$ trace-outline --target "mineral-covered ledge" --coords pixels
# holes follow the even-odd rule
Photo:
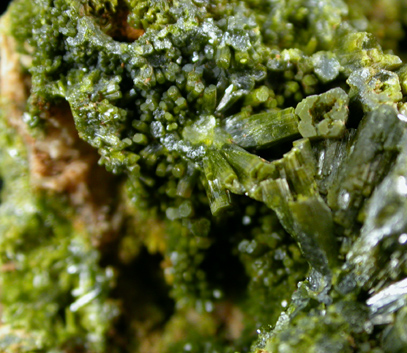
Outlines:
[[[2,183],[0,210],[0,350],[7,352],[195,352],[199,353],[346,352],[403,352],[407,350],[406,326],[406,177],[406,68],[402,44],[405,5],[398,1],[369,1],[365,8],[353,1],[189,1],[15,0],[1,20],[0,115],[0,174]]]

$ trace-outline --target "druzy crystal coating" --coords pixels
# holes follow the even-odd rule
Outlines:
[[[346,352],[403,352],[407,350],[406,326],[407,166],[407,70],[403,42],[407,5],[397,0],[376,0],[364,6],[352,0],[247,0],[243,1],[205,0],[15,0],[1,20],[0,174],[2,183],[0,203],[0,347],[7,352],[195,352],[199,353]]]

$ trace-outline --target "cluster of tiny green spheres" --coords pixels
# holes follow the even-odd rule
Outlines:
[[[33,139],[42,140],[52,126],[52,107],[68,106],[80,139],[97,151],[100,166],[117,176],[116,198],[125,219],[110,249],[93,247],[90,235],[71,224],[77,211],[66,195],[34,189],[30,183],[30,155],[7,122],[7,108],[3,107],[0,162],[3,185],[0,209],[0,257],[2,266],[13,263],[17,271],[0,271],[2,290],[1,296],[6,333],[0,333],[0,346],[13,342],[6,352],[135,352],[153,348],[165,352],[249,352],[253,353],[292,352],[403,352],[407,349],[405,287],[406,266],[407,162],[407,67],[399,56],[406,20],[401,16],[407,5],[403,0],[371,1],[371,12],[350,0],[231,0],[14,0],[3,20],[3,34],[12,37],[21,58],[22,74],[29,79],[29,96],[22,118]],[[160,258],[161,268],[146,280],[133,279],[131,262],[143,279],[142,269]],[[132,217],[145,225],[160,224],[160,230],[144,236],[130,226]],[[148,286],[170,293],[164,303],[148,301]],[[123,287],[136,294],[127,314],[125,306],[131,295],[119,293]],[[161,341],[157,338],[144,338],[156,330],[162,333]],[[386,7],[382,24],[374,13]],[[13,147],[21,160],[9,157]],[[147,314],[136,312],[145,305]]]

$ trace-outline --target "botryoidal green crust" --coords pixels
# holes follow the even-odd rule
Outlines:
[[[386,32],[373,13],[365,12],[352,1],[332,0],[317,1],[127,0],[14,0],[2,22],[2,33],[14,40],[29,97],[19,119],[34,140],[43,141],[54,124],[52,107],[68,106],[80,138],[98,152],[99,164],[118,177],[118,213],[121,226],[109,249],[91,243],[97,232],[77,225],[78,206],[69,195],[71,189],[47,190],[46,184],[34,186],[29,141],[9,118],[8,101],[2,102],[0,145],[0,172],[3,183],[0,210],[0,272],[2,317],[0,345],[6,352],[72,352],[236,352],[406,352],[406,268],[407,122],[407,69],[398,55],[383,50],[371,32],[393,41],[395,52],[401,36],[397,30],[406,20],[393,14],[387,16],[397,23]],[[133,263],[142,279],[143,265],[159,256],[163,273],[140,281],[129,273]],[[164,277],[173,305],[149,302],[151,288],[164,288]],[[379,10],[385,1],[377,1],[371,8]]]

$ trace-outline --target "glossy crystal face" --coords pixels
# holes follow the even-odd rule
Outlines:
[[[15,0],[1,20],[1,83],[0,174],[2,181],[0,212],[0,269],[2,316],[0,343],[16,342],[7,352],[186,352],[403,352],[407,347],[404,331],[405,313],[406,176],[407,69],[403,44],[406,5],[399,1],[369,1],[367,7],[351,0],[298,1],[146,0]]]

